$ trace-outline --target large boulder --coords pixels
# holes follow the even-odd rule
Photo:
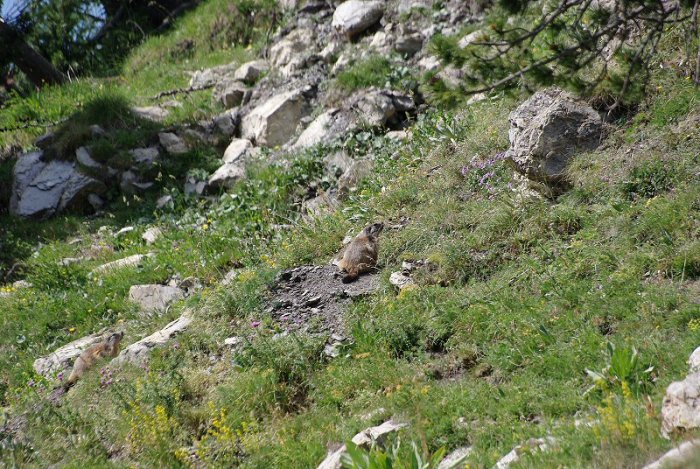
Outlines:
[[[42,152],[35,152],[20,157],[15,166],[10,208],[12,214],[24,217],[41,218],[48,217],[67,210],[83,210],[89,206],[88,196],[93,193],[100,194],[106,192],[106,186],[101,182],[81,173],[77,168],[75,162],[58,160],[44,161]]]
[[[592,150],[599,146],[604,133],[603,121],[597,112],[587,104],[577,99],[569,93],[557,88],[550,88],[536,93],[510,114],[510,129],[509,133],[510,147],[506,156],[514,162],[519,171],[531,180],[561,187],[566,187],[565,171],[572,157],[579,152]]]
[[[352,38],[378,22],[383,15],[385,6],[385,2],[376,0],[348,0],[337,7],[334,13],[332,21],[332,27],[340,33]]]
[[[253,151],[253,146],[250,140],[234,138],[228,146],[225,151],[222,160],[225,163],[233,163],[246,158]]]
[[[226,109],[230,109],[234,107],[238,106],[244,102],[246,96],[249,92],[248,88],[242,83],[238,81],[230,81],[226,82],[223,82],[216,90],[214,94],[214,99],[222,103]]]
[[[308,105],[301,90],[295,90],[276,95],[257,107],[243,118],[241,125],[242,137],[254,141],[260,146],[275,146],[284,144],[292,138],[301,119],[309,113]]]
[[[237,182],[245,177],[245,170],[239,163],[225,163],[215,171],[209,178],[207,184],[207,188],[210,192],[222,188],[230,189]]]

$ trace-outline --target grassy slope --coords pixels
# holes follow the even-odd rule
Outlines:
[[[191,307],[196,311],[195,325],[174,344],[157,352],[148,368],[115,369],[110,383],[96,369],[71,391],[61,408],[36,407],[28,432],[29,445],[10,446],[0,457],[41,467],[54,463],[71,466],[186,465],[191,451],[211,466],[310,467],[322,460],[328,443],[344,441],[359,430],[395,414],[411,424],[400,436],[429,450],[474,444],[471,467],[488,467],[524,439],[551,434],[560,440],[556,451],[524,457],[523,467],[590,466],[606,467],[637,466],[673,445],[660,437],[658,409],[666,384],[685,375],[685,361],[700,339],[700,311],[696,278],[700,275],[698,145],[698,91],[666,71],[654,77],[663,94],[645,104],[637,115],[614,132],[602,150],[578,157],[570,172],[575,188],[555,202],[521,199],[507,187],[513,175],[503,162],[495,161],[482,170],[469,165],[474,158],[485,162],[507,147],[507,114],[518,102],[506,97],[474,106],[456,115],[436,113],[416,125],[411,142],[400,147],[382,140],[345,142],[354,153],[374,152],[378,160],[376,175],[335,215],[280,233],[272,225],[296,220],[295,208],[308,182],[318,176],[326,147],[295,157],[294,170],[252,169],[249,180],[213,207],[177,195],[174,210],[153,211],[152,200],[122,202],[111,208],[117,218],[90,220],[68,217],[38,224],[1,220],[10,257],[27,262],[23,273],[35,286],[0,301],[0,383],[4,404],[18,409],[35,407],[37,386],[29,387],[32,360],[66,342],[119,321],[128,321],[127,344]],[[337,359],[322,358],[323,341],[301,337],[273,338],[277,328],[263,314],[264,289],[280,269],[302,263],[326,263],[345,234],[374,219],[395,220],[410,218],[407,228],[386,231],[381,242],[381,292],[354,305],[346,316],[354,343]],[[202,278],[206,290],[159,319],[142,321],[124,299],[130,285],[167,279],[173,274]],[[640,350],[640,364],[654,366],[655,384],[634,386],[642,371],[625,378],[629,390],[617,380],[586,393],[592,383],[584,370],[601,370],[610,362],[605,353],[608,342]],[[138,229],[120,240],[102,239],[117,250],[90,261],[59,269],[57,260],[89,250],[100,224],[117,227],[131,222]],[[404,260],[429,259],[433,268],[418,275],[418,287],[396,294],[387,278]],[[157,255],[138,270],[125,270],[94,280],[89,269],[106,261],[149,250]],[[140,233],[152,224],[162,226],[166,235],[151,248],[140,243]],[[245,268],[230,288],[216,285],[222,274],[236,264]],[[224,338],[236,335],[255,338],[235,354],[223,345]],[[598,420],[598,424],[574,428],[575,419]],[[154,41],[143,50],[157,51],[162,45]],[[32,237],[45,244],[37,250]]]

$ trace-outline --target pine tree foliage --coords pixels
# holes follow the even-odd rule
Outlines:
[[[458,92],[453,91],[451,99],[457,94],[469,96],[478,93],[517,87],[533,88],[537,86],[557,84],[584,93],[607,97],[607,109],[611,110],[636,100],[643,94],[650,64],[655,59],[659,41],[672,26],[686,29],[684,73],[700,84],[698,21],[698,0],[694,4],[669,0],[564,0],[550,1],[502,0],[490,10],[484,27],[467,36],[468,40],[457,37],[437,37],[432,44],[442,62],[464,70],[464,80]],[[429,82],[429,91],[438,94],[445,91],[445,84],[435,75]]]

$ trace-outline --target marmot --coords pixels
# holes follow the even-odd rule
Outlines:
[[[82,375],[100,359],[106,357],[115,357],[118,355],[121,341],[124,335],[123,331],[112,334],[103,341],[84,350],[75,361],[72,372],[62,387],[66,390],[73,386]]]
[[[342,279],[343,283],[348,283],[354,280],[362,273],[367,272],[376,266],[378,255],[378,236],[384,228],[384,223],[373,223],[361,231],[352,241],[345,250],[341,259],[338,264],[339,268],[345,271],[346,275]]]

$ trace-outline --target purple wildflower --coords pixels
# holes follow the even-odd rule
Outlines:
[[[262,323],[259,321],[254,321],[252,322],[251,323],[251,327],[256,328]]]

